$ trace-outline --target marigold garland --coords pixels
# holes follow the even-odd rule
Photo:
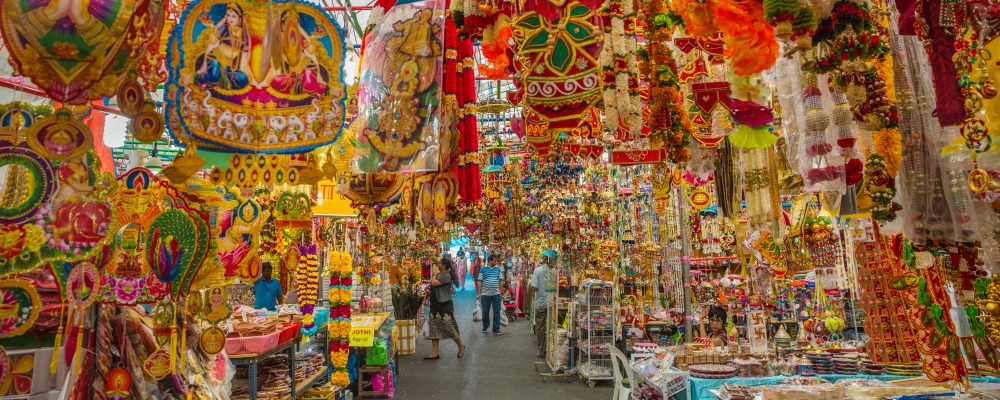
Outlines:
[[[314,325],[313,315],[318,298],[319,284],[319,266],[317,255],[316,245],[300,246],[300,260],[296,273],[296,282],[297,296],[300,310],[304,316],[303,321],[303,329],[307,331],[313,329]]]
[[[327,272],[330,277],[328,298],[330,306],[330,321],[327,326],[330,340],[330,362],[334,371],[330,378],[332,384],[344,387],[348,386],[350,382],[346,367],[348,360],[348,343],[351,326],[351,311],[350,306],[352,299],[352,257],[348,252],[331,251],[327,257]]]
[[[775,64],[779,55],[779,47],[773,27],[765,20],[763,5],[756,1],[722,0],[677,0],[671,2],[672,9],[685,23],[685,32],[695,37],[704,38],[721,31],[726,45],[725,56],[736,75],[749,76],[762,72]]]
[[[683,98],[680,92],[676,64],[672,56],[671,50],[667,45],[672,39],[673,23],[665,0],[648,0],[643,3],[644,9],[644,30],[647,40],[647,47],[638,54],[643,60],[641,74],[650,82],[649,105],[650,116],[646,123],[650,128],[650,139],[652,146],[666,148],[671,162],[680,163],[690,159],[690,153],[687,147],[691,137],[693,128],[683,108]]]

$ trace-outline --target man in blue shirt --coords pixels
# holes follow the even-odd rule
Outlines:
[[[265,261],[261,267],[262,276],[254,284],[254,291],[255,297],[254,308],[259,309],[265,309],[275,311],[277,304],[283,303],[283,293],[280,284],[276,279],[272,279],[272,268],[270,262]]]
[[[482,332],[485,334],[490,327],[492,319],[493,331],[494,335],[502,335],[500,323],[501,315],[503,311],[501,300],[501,291],[506,281],[503,270],[500,266],[499,256],[492,254],[487,258],[487,265],[480,270],[477,280],[480,286],[480,301],[483,313],[483,328]],[[491,308],[493,312],[492,318],[490,318]]]

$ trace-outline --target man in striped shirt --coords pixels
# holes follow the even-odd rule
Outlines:
[[[477,278],[477,282],[480,287],[480,301],[483,313],[483,333],[487,332],[491,325],[492,320],[493,332],[496,335],[502,335],[500,323],[501,315],[503,311],[501,300],[501,291],[506,283],[506,278],[497,255],[491,254],[487,260],[487,265],[481,268]],[[492,319],[490,316],[492,311]]]

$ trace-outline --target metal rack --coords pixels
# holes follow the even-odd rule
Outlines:
[[[613,305],[614,293],[613,284],[609,282],[597,281],[591,281],[582,283],[578,301],[578,311],[576,324],[578,329],[578,338],[576,342],[579,352],[577,368],[581,376],[587,380],[590,387],[594,387],[597,381],[604,380],[612,380],[612,357],[607,346],[614,346],[615,341],[616,317]]]

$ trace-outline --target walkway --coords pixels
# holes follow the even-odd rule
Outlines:
[[[397,380],[394,399],[408,400],[429,399],[512,400],[522,399],[597,400],[611,399],[612,387],[605,382],[593,389],[577,379],[549,378],[543,384],[532,363],[542,360],[535,355],[533,334],[529,333],[528,322],[520,318],[504,329],[504,335],[495,336],[491,333],[483,334],[481,322],[473,322],[472,317],[475,301],[475,294],[470,282],[466,282],[470,289],[458,292],[455,297],[457,318],[462,336],[467,348],[465,356],[461,359],[455,358],[458,351],[453,341],[441,341],[441,358],[437,360],[422,360],[423,356],[431,353],[431,341],[417,337],[417,354],[399,357],[400,374]]]

